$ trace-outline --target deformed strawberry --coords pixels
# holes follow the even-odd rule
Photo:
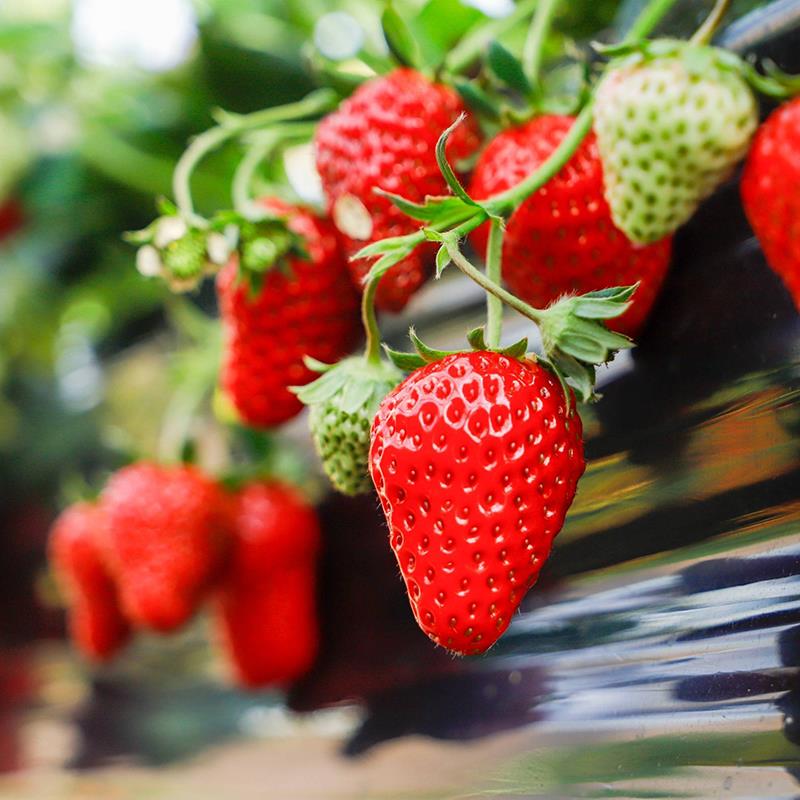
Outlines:
[[[524,595],[535,582],[572,501],[584,466],[581,420],[571,403],[569,407],[560,380],[534,360],[520,360],[494,350],[452,354],[416,370],[383,400],[373,424],[369,466],[390,530],[390,542],[405,582],[414,615],[423,631],[434,641],[459,654],[482,653],[502,635]]]
[[[316,609],[316,562],[320,541],[319,523],[312,507],[292,487],[273,481],[257,481],[244,486],[233,499],[233,521],[236,537],[231,563],[216,598],[215,609],[221,636],[238,682],[248,688],[288,683],[302,676],[312,664],[318,649],[318,629]]]
[[[121,469],[113,475],[103,492],[102,501],[107,517],[104,541],[106,558],[119,586],[122,606],[126,615],[137,626],[160,632],[169,632],[181,626],[194,614],[206,591],[224,566],[230,543],[229,517],[224,492],[210,479],[193,466],[161,466],[144,461]]]
[[[106,515],[100,504],[78,503],[66,509],[54,523],[49,539],[49,556],[51,564],[68,602],[69,630],[75,645],[89,658],[95,661],[106,661],[115,655],[129,639],[130,627],[120,608],[117,588],[102,558],[100,542],[106,525]]]
[[[315,140],[317,166],[332,216],[344,235],[349,256],[367,243],[412,232],[419,226],[374,189],[381,189],[415,202],[424,200],[427,195],[444,195],[448,193],[447,185],[437,165],[435,150],[440,133],[450,126],[465,109],[459,97],[451,88],[430,81],[416,70],[402,68],[367,82],[319,125]],[[429,245],[420,248],[390,269],[379,284],[377,298],[378,308],[400,311],[426,278],[435,250]],[[448,156],[454,165],[468,157],[477,149],[480,134],[473,120],[455,130],[448,143]],[[365,258],[350,263],[354,280],[359,284],[369,270],[370,264]]]

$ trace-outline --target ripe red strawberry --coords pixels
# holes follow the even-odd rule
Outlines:
[[[253,291],[247,281],[241,279],[238,265],[232,260],[219,273],[217,287],[225,335],[225,351],[221,383],[238,413],[247,424],[260,427],[274,427],[295,416],[302,408],[302,402],[286,387],[306,384],[318,376],[303,364],[303,356],[308,355],[327,363],[336,362],[352,348],[360,334],[357,295],[351,284],[333,225],[307,211],[270,199],[264,203],[272,213],[288,214],[288,229],[301,237],[310,260],[291,255],[263,276],[261,286]]]
[[[164,466],[143,462],[121,469],[108,482],[102,498],[108,522],[104,546],[107,560],[119,585],[122,606],[128,618],[138,626],[160,632],[172,631],[187,621],[196,610],[206,590],[223,568],[230,543],[229,519],[224,492],[212,481],[193,466]]]
[[[49,559],[68,602],[69,627],[71,636],[76,646],[89,658],[95,661],[107,661],[128,641],[130,628],[120,609],[116,586],[101,557],[100,541],[106,524],[105,513],[101,506],[88,503],[78,503],[65,510],[56,521],[51,531],[49,545]]]
[[[536,580],[564,520],[584,468],[581,421],[572,404],[569,414],[558,378],[534,361],[521,361],[496,352],[480,351],[451,355],[415,371],[383,401],[373,424],[369,466],[390,530],[390,538],[418,624],[433,641],[459,654],[483,653],[505,631],[517,606]]]
[[[329,209],[343,234],[350,256],[369,242],[413,232],[420,226],[373,190],[379,188],[416,202],[423,201],[426,195],[448,195],[448,188],[436,162],[435,147],[439,137],[465,109],[458,95],[446,86],[433,83],[413,69],[402,68],[366,83],[321,122],[315,140],[317,166],[327,198]],[[378,308],[400,311],[424,281],[436,250],[424,245],[394,267],[381,279],[376,298]],[[457,129],[448,140],[447,155],[453,165],[468,157],[478,148],[479,134],[475,122],[469,121]],[[369,260],[361,259],[350,264],[354,280],[359,284],[370,268]]]
[[[503,257],[503,274],[512,291],[533,306],[545,307],[565,293],[580,293],[640,282],[630,309],[620,317],[607,321],[609,328],[632,336],[641,329],[656,298],[668,268],[671,250],[671,236],[649,246],[636,246],[614,225],[603,191],[603,174],[594,134],[589,134],[565,167],[552,179],[524,202],[509,219],[504,240]],[[513,187],[541,164],[561,142],[574,120],[569,116],[540,116],[521,126],[503,131],[491,141],[477,162],[469,193],[478,200]],[[485,252],[488,230],[483,226],[473,233],[473,241],[481,252]]]
[[[741,192],[745,212],[772,269],[783,279],[799,310],[800,308],[800,185],[800,97],[784,105],[772,113],[757,132],[746,162],[741,182]]]
[[[230,567],[218,596],[216,608],[221,635],[239,683],[250,688],[294,681],[308,670],[317,652],[318,634],[316,611],[316,559],[319,546],[319,525],[315,512],[294,489],[280,483],[263,481],[246,485],[234,498],[234,524],[236,539]]]

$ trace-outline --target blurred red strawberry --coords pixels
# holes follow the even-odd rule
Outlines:
[[[169,632],[179,627],[191,617],[202,600],[206,591],[224,566],[230,543],[229,519],[225,494],[213,481],[194,466],[164,466],[143,462],[121,469],[112,477],[101,498],[108,522],[104,544],[108,562],[119,584],[122,606],[127,616],[138,626],[160,632]]]
[[[233,518],[236,538],[229,570],[217,597],[216,612],[221,636],[238,682],[248,688],[289,683],[303,675],[313,663],[318,647],[318,630],[316,610],[316,561],[320,540],[319,523],[315,512],[295,489],[277,482],[259,481],[245,486],[235,496]]]
[[[116,586],[102,559],[100,541],[104,534],[107,519],[104,511],[98,504],[78,503],[65,510],[56,521],[51,531],[49,546],[50,561],[67,600],[70,634],[77,647],[89,658],[96,661],[107,661],[126,643],[130,635],[130,628],[121,611]]]

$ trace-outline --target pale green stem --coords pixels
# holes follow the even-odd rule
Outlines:
[[[375,299],[379,278],[374,278],[368,282],[364,288],[361,307],[362,321],[366,337],[365,354],[365,359],[368,363],[375,364],[380,361],[381,347],[381,337],[375,311]]]
[[[486,291],[537,324],[544,318],[546,311],[532,307],[501,287],[471,263],[460,251],[457,238],[453,236],[447,236],[443,242],[453,263],[466,275]]]
[[[173,174],[173,192],[175,201],[183,216],[195,224],[202,225],[206,222],[194,210],[190,186],[191,175],[200,160],[227,141],[246,132],[292,119],[298,119],[318,114],[332,107],[337,99],[335,93],[329,90],[320,90],[297,102],[244,115],[224,114],[220,115],[220,125],[202,133],[194,139],[178,161]]]
[[[544,43],[550,29],[553,16],[559,0],[540,0],[538,4],[524,44],[522,59],[523,70],[530,84],[535,90],[538,85],[543,54]]]
[[[502,259],[503,237],[504,233],[502,223],[496,219],[492,219],[490,223],[486,261],[486,277],[496,284],[500,285],[502,270]],[[487,318],[486,341],[489,348],[494,349],[499,347],[502,329],[502,317],[503,311],[501,299],[491,293],[487,293]]]
[[[701,26],[689,40],[691,44],[700,45],[709,43],[726,13],[731,5],[731,0],[717,0],[712,10]]]

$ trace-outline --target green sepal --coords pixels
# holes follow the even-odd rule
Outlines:
[[[491,71],[496,78],[510,88],[527,97],[532,94],[532,87],[526,76],[520,60],[495,39],[489,45],[487,55],[487,63]]]
[[[473,205],[465,203],[461,198],[454,196],[427,196],[422,204],[411,201],[401,196],[376,187],[372,190],[377,194],[387,198],[394,205],[405,214],[413,219],[431,224],[441,223],[456,215],[460,211],[466,211]]]
[[[485,328],[481,326],[468,331],[466,339],[474,351],[483,351],[488,349],[485,340]]]
[[[610,319],[622,315],[629,307],[631,298],[639,285],[638,281],[635,285],[624,287],[613,287],[594,291],[575,297],[574,310],[579,317],[586,319]]]
[[[556,351],[551,356],[551,365],[566,384],[574,390],[577,399],[581,402],[590,402],[598,398],[594,391],[595,375],[595,366],[583,363],[564,353]],[[569,396],[565,388],[565,396]]]
[[[425,344],[417,335],[413,327],[409,329],[409,337],[417,353],[424,359],[426,363],[432,363],[448,356],[456,354],[459,351],[448,351],[432,348]]]
[[[435,262],[435,278],[439,279],[443,271],[451,262],[451,258],[446,246],[442,245],[437,252]]]
[[[462,112],[452,124],[442,132],[437,141],[435,152],[437,163],[442,174],[453,193],[466,204],[472,206],[480,208],[480,204],[471,198],[459,180],[449,163],[446,156],[446,148],[447,142],[450,136],[455,130],[466,118],[466,114]]]
[[[454,87],[466,104],[466,105],[479,114],[493,121],[499,121],[501,117],[501,109],[489,94],[473,82],[464,80],[455,80]]]
[[[345,413],[352,414],[364,409],[370,414],[374,413],[383,397],[401,380],[402,375],[394,365],[386,361],[368,362],[361,356],[352,356],[332,365],[324,365],[326,371],[318,378],[312,382],[303,386],[289,387],[291,391],[307,406],[326,403],[338,395],[338,405]]]
[[[499,350],[500,353],[519,360],[526,356],[528,348],[528,341],[527,337],[523,337],[523,338],[508,346]]]
[[[419,70],[423,68],[421,53],[409,27],[390,2],[388,3],[381,17],[381,22],[383,33],[390,51],[400,64]]]
[[[320,361],[308,355],[304,355],[303,360],[306,367],[312,371],[320,373],[324,373],[334,368],[337,364],[329,364]]]
[[[415,353],[410,353],[394,350],[384,343],[383,348],[391,362],[397,367],[405,372],[411,372],[426,365],[426,361],[422,357]]]

